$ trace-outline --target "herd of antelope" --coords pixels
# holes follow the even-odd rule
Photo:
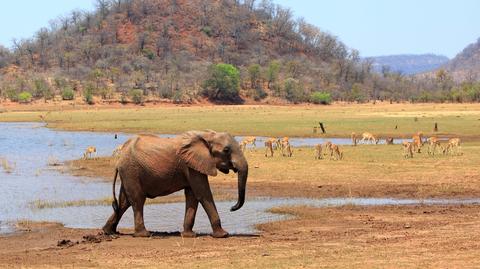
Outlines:
[[[448,140],[441,140],[435,136],[425,138],[422,132],[419,132],[412,136],[412,141],[402,141],[403,157],[406,158],[413,158],[414,153],[421,153],[421,149],[425,144],[429,144],[427,151],[429,156],[433,156],[437,153],[456,155],[460,155],[460,138],[452,138]],[[283,138],[269,138],[264,141],[265,151],[265,157],[273,157],[275,150],[280,150],[283,157],[292,157],[292,147],[287,136]],[[323,159],[324,155],[329,155],[332,160],[343,160],[343,153],[340,149],[339,146],[327,140],[324,144],[316,144],[314,147],[314,155],[315,159]],[[360,143],[365,144],[378,144],[380,139],[371,133],[365,131],[362,135],[360,139],[354,131],[351,135],[352,146],[356,146]],[[243,137],[240,143],[241,150],[244,151],[249,144],[255,150],[257,138],[254,136]],[[394,144],[394,137],[387,137],[385,140],[385,144],[390,145]]]
[[[412,136],[412,141],[402,141],[403,158],[413,158],[415,153],[421,153],[421,148],[428,143],[427,154],[433,156],[439,152],[445,155],[460,155],[460,138],[452,138],[448,140],[441,140],[435,136],[429,137],[425,139],[421,131]],[[287,136],[282,138],[269,138],[264,141],[265,151],[265,157],[273,157],[275,150],[280,150],[283,157],[292,157],[292,147]],[[338,146],[330,141],[324,143],[314,145],[314,155],[315,159],[322,159],[325,155],[329,156],[332,160],[343,160],[343,153]],[[354,131],[351,135],[352,146],[357,146],[358,143],[367,144],[378,144],[380,140],[374,135],[368,132],[364,132],[360,140]],[[249,144],[255,150],[257,139],[254,135],[243,138],[240,143],[240,149],[244,152]],[[83,159],[95,159],[97,151],[95,146],[88,146],[83,155]],[[115,157],[119,155],[122,150],[123,145],[119,145],[113,152],[112,156]],[[385,140],[385,144],[390,145],[394,145],[394,139],[388,136]]]
[[[292,147],[289,141],[289,137],[284,137],[282,138],[270,138],[266,139],[264,143],[265,149],[265,157],[273,157],[275,150],[280,150],[282,156],[287,157],[292,157]],[[323,159],[324,154],[329,154],[331,159],[337,160],[341,160],[343,157],[343,153],[340,149],[339,146],[327,140],[323,145],[319,144],[315,145],[315,159]],[[247,145],[251,145],[254,150],[256,148],[256,144],[257,139],[253,136],[249,136],[243,138],[240,143],[240,147],[244,152],[247,147]],[[322,150],[325,149],[325,152]]]
[[[427,154],[433,157],[438,150],[444,155],[457,155],[461,154],[460,149],[460,138],[451,138],[447,140],[441,140],[435,136],[429,137],[425,139],[422,132],[419,132],[413,136],[411,142],[403,141],[402,144],[403,150],[403,154],[404,158],[413,158],[414,153],[421,153],[421,148],[426,144],[428,144]]]

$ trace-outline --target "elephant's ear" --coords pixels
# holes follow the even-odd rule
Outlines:
[[[182,144],[177,153],[180,158],[187,164],[187,166],[209,176],[217,176],[217,171],[215,162],[210,150],[210,145],[202,134],[198,132],[188,132],[182,135]]]

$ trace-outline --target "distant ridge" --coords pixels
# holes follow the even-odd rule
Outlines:
[[[372,62],[372,67],[374,71],[378,72],[382,72],[383,67],[388,67],[390,72],[399,72],[403,74],[410,75],[431,71],[436,69],[445,64],[449,61],[448,57],[442,55],[430,54],[422,54],[418,55],[412,54],[404,54],[400,55],[393,55],[383,56],[369,57],[364,59]]]

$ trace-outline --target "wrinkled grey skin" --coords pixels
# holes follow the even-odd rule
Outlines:
[[[238,144],[232,136],[227,133],[219,133],[212,131],[190,131],[171,139],[148,135],[140,135],[127,141],[124,145],[116,167],[116,172],[113,185],[114,200],[113,204],[114,212],[103,227],[103,231],[107,234],[116,233],[117,226],[124,212],[132,205],[134,213],[135,231],[134,235],[143,237],[151,235],[144,227],[143,209],[146,198],[152,198],[166,195],[185,189],[186,207],[183,236],[196,236],[192,230],[199,201],[208,215],[213,231],[212,236],[219,238],[228,236],[227,232],[222,229],[221,224],[208,181],[208,176],[217,176],[217,169],[226,174],[231,170],[238,173],[238,202],[230,209],[234,211],[240,209],[245,201],[245,193],[248,174],[248,164]],[[120,177],[121,185],[118,203],[115,196],[115,184],[117,173]]]

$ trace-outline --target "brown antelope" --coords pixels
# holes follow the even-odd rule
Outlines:
[[[414,152],[421,153],[421,148],[423,145],[424,144],[423,139],[423,134],[422,132],[418,132],[418,133],[412,136],[413,150]]]
[[[265,157],[268,157],[268,152],[270,152],[270,157],[273,157],[273,142],[269,139],[265,141]]]
[[[450,139],[449,139],[447,144],[443,150],[443,154],[447,154],[449,153],[457,155],[459,154],[460,140],[460,138],[452,138]]]
[[[244,150],[246,149],[248,144],[251,144],[253,148],[256,148],[256,137],[254,136],[246,136],[248,137],[244,137],[241,142],[240,145],[242,151],[246,151]]]
[[[393,137],[387,137],[386,140],[385,139],[387,145],[393,145],[394,144],[394,140]]]
[[[413,158],[413,142],[403,141],[402,144],[403,150],[403,154],[404,158]]]
[[[271,142],[272,146],[273,149],[276,150],[280,148],[280,139],[276,138],[271,137],[273,138],[269,138],[265,141],[267,142],[267,141]]]
[[[330,155],[332,154],[331,148],[332,142],[330,141],[325,141],[323,145],[323,147],[325,150],[324,155],[328,155],[327,154],[326,150],[328,150]]]
[[[291,157],[292,157],[292,151],[290,143],[289,143],[287,139],[286,141],[282,141],[282,146],[281,148],[282,152],[282,156]]]
[[[83,159],[87,160],[88,159],[92,159],[92,154],[94,154],[95,158],[97,153],[96,147],[92,146],[88,146],[83,155]]]
[[[362,138],[361,140],[364,145],[367,141],[372,143],[373,145],[373,143],[378,144],[379,140],[371,133],[367,132],[365,132],[362,134]]]
[[[322,152],[322,146],[321,144],[317,144],[314,146],[315,152],[315,159],[323,159]]]
[[[428,155],[430,155],[434,156],[435,154],[436,148],[439,147],[443,150],[442,145],[441,147],[440,141],[436,136],[432,136],[427,139],[427,143],[429,144],[428,149]]]
[[[351,135],[352,145],[355,146],[357,145],[357,142],[358,138],[355,132],[352,132]]]
[[[338,160],[342,160],[343,158],[343,152],[341,152],[338,146],[338,145],[332,143],[331,145],[330,143],[330,159]]]

